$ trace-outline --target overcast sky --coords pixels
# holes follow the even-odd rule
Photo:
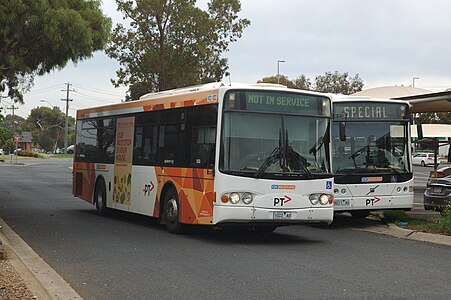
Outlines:
[[[358,73],[364,82],[364,89],[388,85],[412,85],[413,77],[418,77],[414,86],[439,92],[451,87],[451,2],[447,0],[308,0],[241,0],[242,10],[240,17],[248,18],[252,23],[244,32],[243,37],[233,44],[224,56],[228,58],[232,82],[254,83],[261,78],[277,74],[277,60],[285,60],[280,65],[280,73],[294,79],[303,73],[311,79],[328,71],[348,72],[352,76]],[[64,112],[65,102],[60,100],[66,97],[65,83],[70,82],[75,92],[70,92],[70,115],[75,115],[75,109],[121,102],[128,87],[114,88],[110,81],[118,67],[118,63],[107,58],[105,54],[98,52],[94,57],[75,66],[71,63],[64,69],[36,79],[34,87],[24,96],[25,105],[20,105],[17,114],[26,117],[34,107],[46,105],[60,106]],[[104,13],[113,19],[113,23],[122,22],[114,0],[103,0]],[[206,8],[207,0],[200,0],[197,4],[202,8]]]

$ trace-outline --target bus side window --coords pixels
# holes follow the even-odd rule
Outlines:
[[[209,168],[214,167],[214,156],[216,131],[216,127],[212,126],[201,126],[193,128],[193,136],[192,149],[191,164],[196,167]]]

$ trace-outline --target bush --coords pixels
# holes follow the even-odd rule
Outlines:
[[[30,151],[31,150],[21,150],[17,152],[18,157],[19,156],[28,157],[33,157],[38,158],[38,153]]]
[[[441,218],[438,220],[437,221],[438,226],[449,233],[451,233],[451,206],[447,206],[442,213],[442,218]]]

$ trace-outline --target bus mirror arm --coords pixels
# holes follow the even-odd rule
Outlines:
[[[340,141],[346,141],[346,122],[340,122],[339,125],[339,131]]]

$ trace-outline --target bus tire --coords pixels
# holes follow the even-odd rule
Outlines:
[[[369,216],[370,212],[369,210],[357,210],[355,211],[351,211],[350,213],[353,218],[362,219],[363,219]]]
[[[177,194],[174,189],[169,189],[165,195],[164,208],[164,217],[167,230],[172,233],[177,234],[182,233],[183,229],[183,225],[180,221],[180,208]]]
[[[105,183],[103,179],[99,179],[96,184],[94,195],[94,203],[98,214],[105,216],[106,215],[108,210],[106,206],[106,190]]]

